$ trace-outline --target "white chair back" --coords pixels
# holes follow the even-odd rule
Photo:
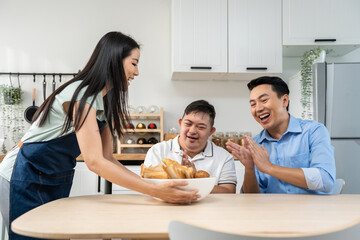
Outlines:
[[[3,220],[2,219],[1,233],[1,240],[4,240],[5,238],[5,225]]]
[[[268,237],[250,236],[231,234],[209,230],[191,225],[182,222],[176,221],[172,221],[169,226],[169,236],[170,240],[275,240],[279,239],[284,240],[358,240],[360,236],[360,219],[357,220],[347,225],[331,231],[324,233],[314,233],[309,236],[301,237]]]
[[[344,189],[345,184],[345,180],[340,178],[335,180],[335,184],[333,190],[333,194],[342,194],[342,193]]]

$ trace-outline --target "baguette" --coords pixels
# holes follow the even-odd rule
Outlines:
[[[169,178],[176,179],[181,179],[182,177],[182,176],[175,164],[171,164],[169,165],[165,168],[165,169],[168,174],[171,177]]]
[[[161,163],[155,166],[151,166],[147,167],[142,164],[141,165],[141,171],[140,176],[144,178],[167,179],[181,179],[198,178],[202,178],[209,177],[209,174],[205,171],[201,170],[196,172],[195,168],[191,167],[187,167],[182,165],[177,162],[167,158],[165,158],[161,161],[167,166],[165,166]]]
[[[197,171],[195,174],[195,178],[206,178],[210,177],[209,173],[205,171],[201,170]]]
[[[144,177],[142,178],[162,179],[168,179],[170,178],[167,172],[163,171],[149,171],[144,173]]]

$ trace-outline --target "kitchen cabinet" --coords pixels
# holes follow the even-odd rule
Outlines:
[[[173,72],[227,72],[227,0],[173,0],[173,26],[172,30],[173,34]]]
[[[336,56],[343,55],[359,47],[360,43],[360,17],[359,13],[360,7],[360,1],[356,0],[319,0],[315,1],[309,0],[283,0],[283,36],[284,54],[287,56],[301,56],[303,52],[315,46],[321,46],[324,48],[333,49],[332,55]]]
[[[172,29],[172,79],[191,80],[243,80],[248,80],[263,75],[275,75],[282,73],[281,6],[281,0],[213,0],[209,1],[201,0],[173,0]]]
[[[138,142],[139,138],[144,138],[147,142],[151,138],[155,138],[159,142],[163,141],[164,136],[163,121],[164,123],[163,114],[163,109],[161,106],[159,113],[131,113],[130,118],[133,122],[135,129],[125,129],[125,134],[122,138],[117,138],[117,154],[126,153],[146,153],[149,148],[155,144],[142,143],[140,145]],[[136,129],[137,124],[142,123],[146,126],[146,129]],[[149,129],[149,125],[153,122],[156,126],[156,129]],[[133,143],[128,144],[130,139]]]
[[[134,191],[118,185],[114,184],[112,184],[112,194],[141,194],[141,193]],[[141,166],[139,165],[129,165],[125,166],[127,168],[131,171],[140,176]]]
[[[85,163],[86,162],[77,162],[75,169],[74,179],[73,180],[73,184],[70,192],[70,196],[77,196],[88,195],[103,194],[98,192],[98,175],[88,169]]]
[[[259,72],[266,73],[282,73],[282,51],[281,28],[281,0],[228,0],[228,9],[229,49],[229,73],[255,73]]]

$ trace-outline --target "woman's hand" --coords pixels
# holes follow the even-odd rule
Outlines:
[[[159,198],[169,203],[186,204],[190,204],[200,198],[200,195],[196,194],[199,192],[196,190],[188,191],[179,189],[175,187],[185,186],[188,184],[186,180],[182,181],[171,181],[171,179],[168,180],[170,181],[166,181],[155,185],[156,190],[155,191],[156,195],[153,196]]]

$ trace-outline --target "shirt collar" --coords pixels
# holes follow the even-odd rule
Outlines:
[[[194,157],[192,160],[202,159],[205,157],[213,157],[213,146],[211,141],[207,139],[207,143],[205,149]],[[171,143],[170,150],[175,153],[182,155],[182,150],[180,145],[179,144],[179,135],[173,139]]]
[[[288,133],[301,133],[302,131],[302,129],[298,119],[289,114],[290,117],[288,127],[286,131],[281,137],[280,139]],[[259,143],[261,144],[265,139],[269,141],[277,141],[275,138],[274,140],[264,128],[259,135]]]

